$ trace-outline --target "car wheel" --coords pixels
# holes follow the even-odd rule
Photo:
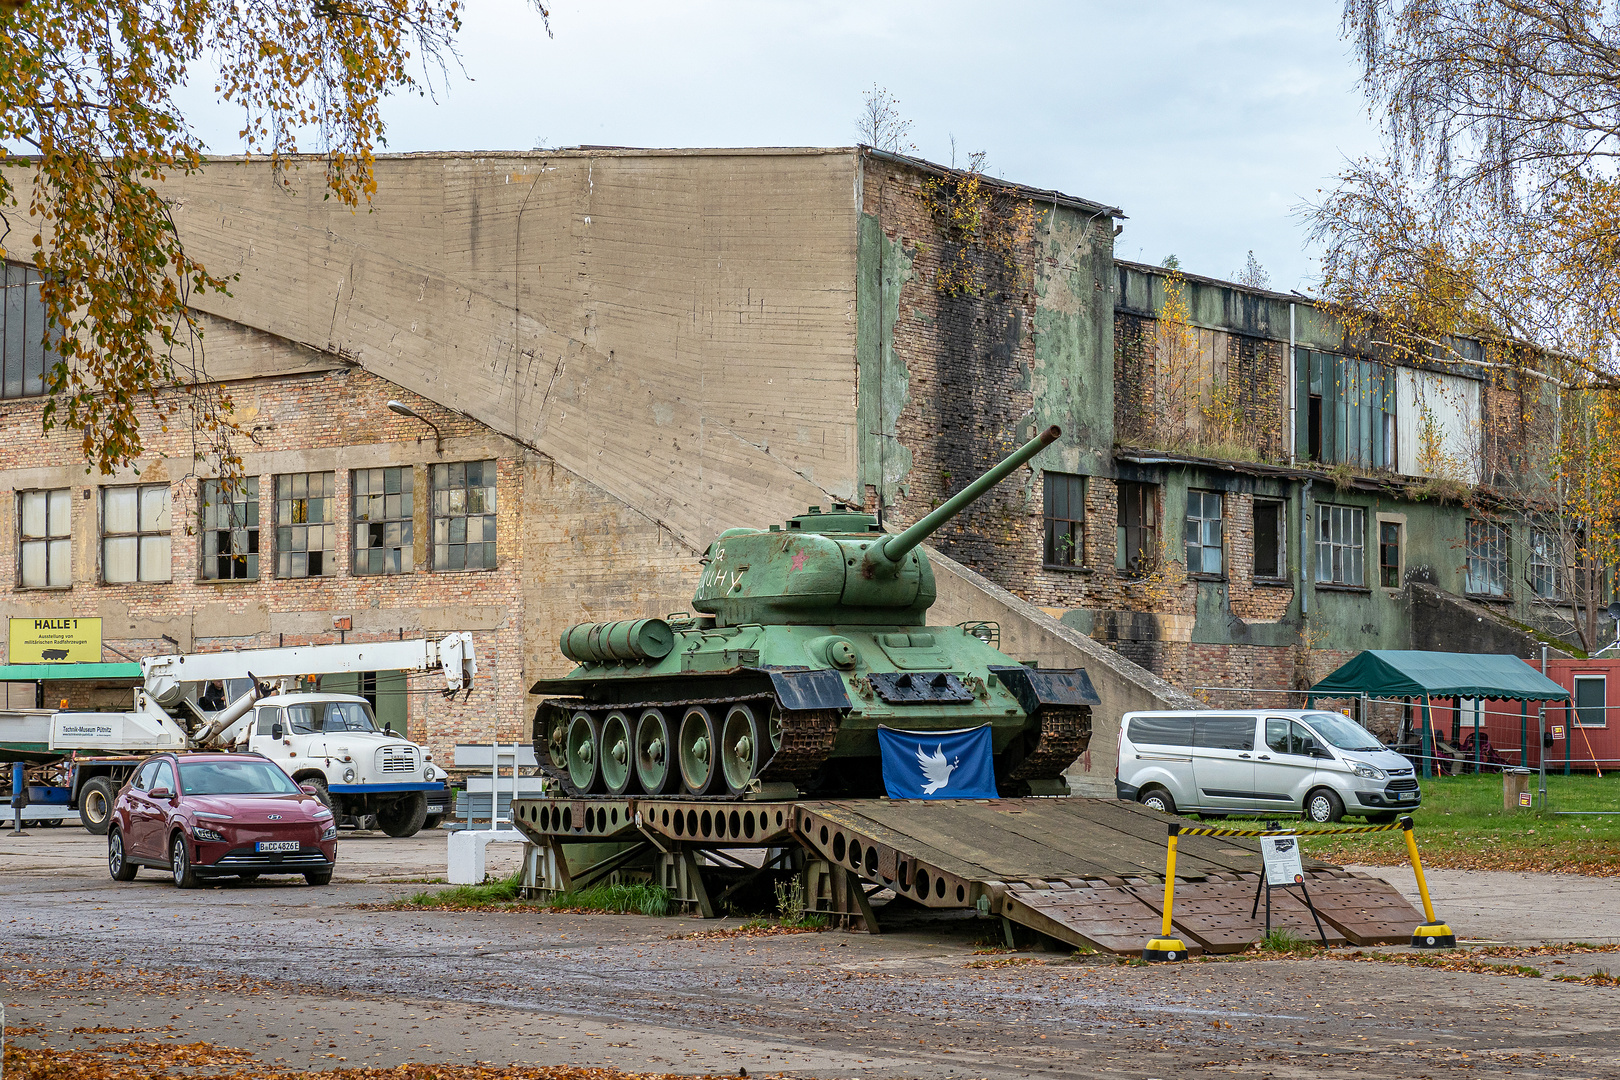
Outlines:
[[[307,883],[312,886],[325,886],[331,883],[333,871],[329,869],[327,870],[306,872],[304,876]]]
[[[329,809],[333,809],[333,802],[329,792],[329,786],[324,776],[317,774],[300,778],[295,781],[300,785],[309,785],[315,789],[315,795],[321,803]]]
[[[192,865],[185,836],[177,832],[172,839],[170,847],[170,862],[174,884],[180,889],[192,889],[198,885],[198,878]]]
[[[376,816],[379,826],[389,837],[402,838],[414,835],[423,827],[428,812],[425,792],[414,792],[380,808]]]
[[[108,863],[110,875],[116,881],[126,882],[134,880],[138,872],[138,866],[127,859],[121,830],[114,826],[108,833]]]
[[[86,829],[93,834],[104,835],[109,831],[115,790],[112,780],[107,777],[95,777],[87,782],[81,790],[79,800],[80,816]]]
[[[1304,817],[1313,823],[1324,824],[1337,822],[1342,819],[1344,812],[1343,802],[1335,792],[1325,787],[1312,791],[1307,797],[1304,804]]]
[[[1144,789],[1139,796],[1139,802],[1150,809],[1169,814],[1174,814],[1176,810],[1173,798],[1165,788],[1155,786]]]

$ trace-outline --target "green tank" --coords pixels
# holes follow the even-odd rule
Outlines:
[[[926,620],[937,586],[921,541],[1059,437],[1053,426],[902,533],[887,535],[873,515],[845,507],[810,511],[766,530],[728,529],[707,549],[691,615],[574,625],[561,635],[561,652],[580,666],[564,677],[537,681],[531,692],[546,696],[535,714],[534,745],[543,769],[573,795],[720,797],[883,794],[877,728],[935,732],[990,725],[1000,795],[1066,794],[1062,773],[1088,747],[1095,694],[1084,671],[1041,670],[1017,663],[998,650],[999,629],[993,622],[931,627]]]

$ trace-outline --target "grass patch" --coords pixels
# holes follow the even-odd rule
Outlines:
[[[633,913],[658,917],[667,916],[671,905],[671,895],[661,886],[644,883],[628,884],[603,884],[576,891],[559,894],[548,906],[555,911],[578,912]]]
[[[1500,774],[1488,774],[1422,779],[1423,805],[1412,812],[1420,854],[1427,868],[1572,873],[1600,877],[1620,876],[1620,816],[1560,816],[1551,811],[1620,811],[1620,775],[1548,775],[1548,810],[1503,808]],[[1398,865],[1408,862],[1402,834],[1398,831],[1308,840],[1306,855],[1337,864]],[[1346,817],[1345,824],[1361,824],[1363,819]]]
[[[1322,948],[1319,942],[1312,941],[1285,927],[1277,927],[1268,932],[1256,947],[1262,953],[1277,955],[1301,955],[1314,952],[1320,952]]]
[[[398,903],[398,907],[410,907],[457,910],[476,909],[540,910],[538,905],[522,901],[520,894],[521,870],[508,877],[489,881],[478,885],[465,885],[444,889],[418,892]]]

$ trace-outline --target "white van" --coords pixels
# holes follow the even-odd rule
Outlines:
[[[1209,815],[1264,813],[1301,814],[1310,822],[1334,822],[1347,813],[1376,821],[1392,821],[1399,812],[1420,806],[1421,797],[1411,761],[1383,746],[1377,738],[1343,714],[1313,710],[1211,710],[1126,713],[1121,720],[1116,785],[1118,796],[1168,813],[1187,812]]]

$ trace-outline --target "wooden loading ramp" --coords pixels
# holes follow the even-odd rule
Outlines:
[[[1033,799],[906,801],[874,800],[806,801],[793,804],[791,832],[817,857],[836,868],[810,897],[822,907],[860,917],[876,929],[871,898],[886,888],[902,899],[931,908],[976,908],[1075,946],[1133,953],[1160,931],[1168,817],[1130,802],[1080,798]],[[1264,935],[1264,901],[1258,917],[1250,917],[1262,865],[1258,845],[1253,839],[1189,835],[1179,838],[1173,923],[1193,951],[1238,952]],[[1330,943],[1370,944],[1408,940],[1422,916],[1388,883],[1305,858],[1306,883]],[[1318,935],[1309,911],[1293,890],[1272,890],[1272,923],[1312,940]]]

